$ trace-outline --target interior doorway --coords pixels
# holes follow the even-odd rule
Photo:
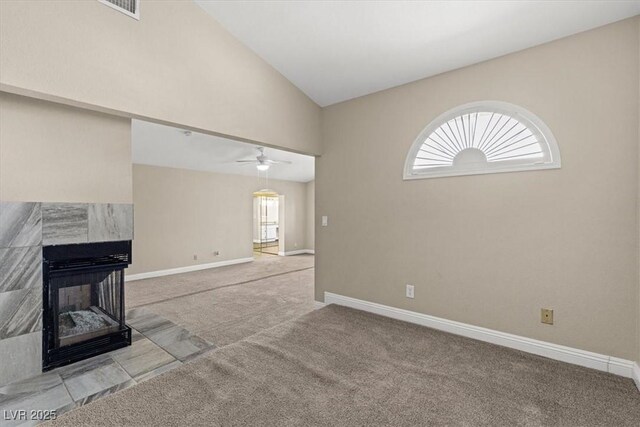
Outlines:
[[[253,250],[255,254],[278,255],[283,252],[283,225],[281,220],[283,215],[283,210],[284,204],[280,202],[283,197],[274,191],[270,190],[261,190],[253,194]]]

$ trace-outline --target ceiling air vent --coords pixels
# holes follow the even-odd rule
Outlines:
[[[139,0],[98,0],[98,1],[115,9],[131,17],[139,20]]]

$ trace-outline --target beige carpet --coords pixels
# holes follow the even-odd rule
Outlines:
[[[314,307],[313,288],[314,272],[313,268],[314,258],[311,254],[286,257],[262,256],[250,263],[144,280],[127,283],[127,308],[143,306],[147,309],[179,325],[219,347],[238,341],[255,333],[312,311]]]
[[[223,287],[195,294],[174,298],[164,302],[145,306],[149,310],[183,327],[192,333],[220,347],[237,341],[283,322],[294,319],[314,309],[314,270],[312,269],[290,272],[238,285]]]
[[[329,306],[209,353],[202,358],[146,382],[63,415],[55,424],[61,426],[96,425],[284,426],[315,425],[351,426],[484,425],[490,426],[537,425],[562,426],[637,426],[640,419],[640,395],[630,380],[402,322],[342,307]]]
[[[129,282],[126,286],[126,294],[127,308],[133,308],[145,305],[166,301],[173,298],[190,295],[209,290],[241,284],[272,276],[276,276],[290,272],[303,270],[314,267],[314,255],[299,255],[287,257],[265,256],[257,258],[252,262],[217,268]]]

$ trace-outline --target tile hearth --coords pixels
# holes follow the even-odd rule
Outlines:
[[[25,410],[56,410],[58,415],[98,399],[152,378],[177,367],[214,348],[215,346],[174,323],[143,308],[138,308],[127,311],[127,322],[133,329],[132,345],[118,350],[44,373],[28,379],[19,381],[0,387],[0,426],[33,425],[37,422],[25,421],[14,421],[5,419],[10,411]]]

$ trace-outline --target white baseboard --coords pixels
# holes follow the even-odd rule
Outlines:
[[[214,268],[250,262],[255,260],[252,256],[247,258],[242,258],[223,261],[211,263],[194,265],[190,266],[169,269],[150,272],[128,275],[125,276],[125,280],[128,282],[150,278],[158,277],[189,272],[197,271]]]
[[[491,343],[515,349],[569,363],[603,371],[629,378],[633,378],[640,391],[640,370],[637,364],[631,361],[542,341],[441,318],[411,311],[392,307],[331,293],[325,292],[325,304],[334,304],[346,306],[392,318]]]
[[[322,308],[326,306],[326,304],[322,302],[318,301],[314,301],[314,305],[316,310]]]
[[[315,252],[314,250],[310,249],[301,249],[303,250],[298,250],[283,252],[282,251],[278,252],[279,257],[280,256],[289,256],[303,254],[314,254]]]
[[[611,356],[602,355],[602,357],[609,357],[608,363],[608,367],[607,372],[617,375],[622,376],[629,378],[633,378],[635,362]]]
[[[633,368],[633,379],[638,389],[639,391],[640,389],[640,367],[638,363],[634,363]]]

